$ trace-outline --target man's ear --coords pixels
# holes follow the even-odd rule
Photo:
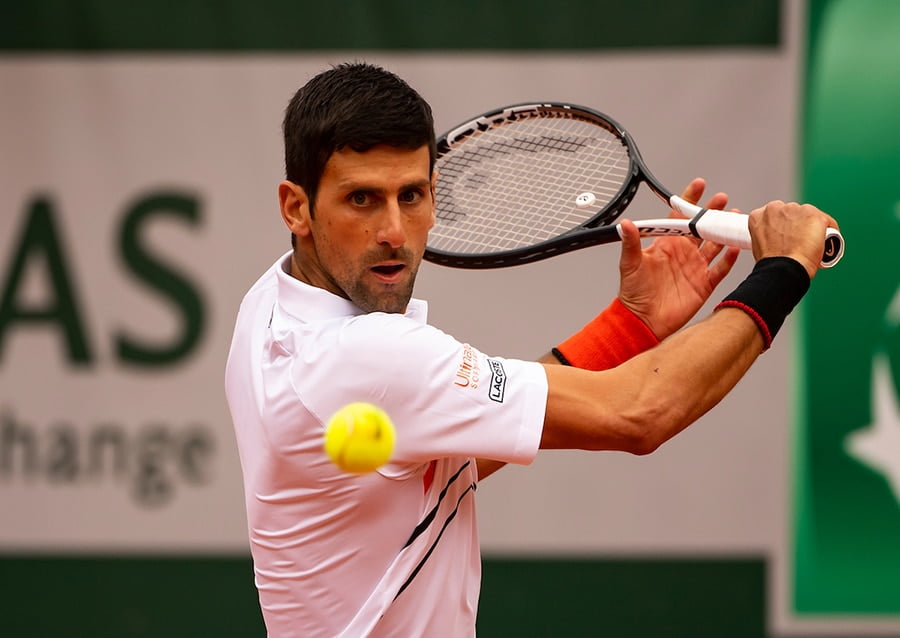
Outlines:
[[[278,185],[278,194],[281,214],[284,222],[292,234],[303,238],[310,233],[309,201],[304,189],[295,183],[285,180]]]

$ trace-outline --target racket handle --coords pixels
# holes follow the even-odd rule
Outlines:
[[[691,218],[691,228],[695,235],[703,239],[744,249],[751,249],[752,243],[746,215],[716,210],[705,210],[676,196],[670,198],[670,205]],[[826,228],[825,247],[820,266],[824,268],[831,268],[839,262],[844,252],[844,240],[839,231],[833,228]]]

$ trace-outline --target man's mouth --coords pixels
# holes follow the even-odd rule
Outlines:
[[[397,263],[395,264],[381,264],[370,267],[371,269],[378,277],[380,279],[387,282],[392,282],[399,279],[400,273],[405,269],[405,265],[401,263]]]
[[[404,264],[393,264],[391,265],[383,265],[373,266],[372,269],[377,272],[389,275],[398,272],[404,268]]]

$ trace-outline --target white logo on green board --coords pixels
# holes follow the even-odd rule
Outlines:
[[[893,388],[893,383],[887,356],[879,352],[873,359],[872,381],[873,423],[865,428],[854,431],[847,436],[845,443],[846,450],[851,457],[883,476],[888,481],[899,506],[900,504],[900,403]]]
[[[882,475],[889,484],[898,503],[900,506],[900,397],[895,390],[895,381],[892,376],[888,354],[880,352],[873,357],[872,368],[872,422],[869,426],[850,433],[845,440],[845,449],[850,456],[872,470]],[[885,315],[885,321],[889,331],[900,330],[900,287],[898,287]],[[896,210],[900,212],[900,204]]]

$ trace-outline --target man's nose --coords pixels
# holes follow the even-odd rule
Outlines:
[[[376,241],[381,244],[389,245],[390,247],[395,248],[402,246],[406,240],[406,231],[403,214],[396,201],[386,206],[380,218],[376,236]]]

